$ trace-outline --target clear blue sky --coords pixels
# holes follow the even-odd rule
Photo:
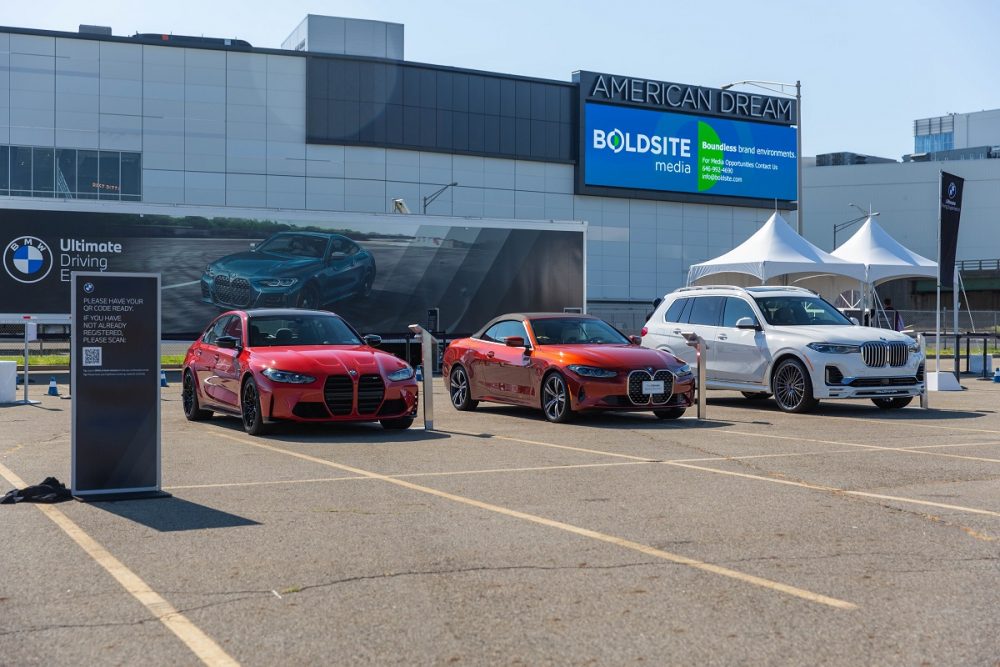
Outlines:
[[[803,152],[807,155],[845,150],[896,158],[913,151],[912,120],[919,118],[1000,107],[1000,2],[989,0],[847,0],[820,2],[813,0],[717,0],[713,2],[650,0],[612,3],[591,1],[504,0],[500,2],[421,0],[312,1],[304,0],[170,0],[163,2],[108,0],[34,0],[30,2],[3,0],[0,25],[74,31],[82,23],[110,25],[116,35],[155,32],[245,38],[255,46],[276,48],[307,13],[391,21],[405,24],[405,54],[407,60],[569,81],[572,70],[584,69],[716,87],[740,79],[803,81]]]

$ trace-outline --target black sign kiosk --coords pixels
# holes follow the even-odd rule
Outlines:
[[[160,438],[160,274],[74,272],[71,276],[72,314],[72,494],[80,500],[102,500],[169,496],[161,491]]]

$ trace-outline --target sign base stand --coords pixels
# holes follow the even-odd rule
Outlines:
[[[81,502],[103,502],[148,499],[168,498],[173,497],[172,494],[158,490],[152,490],[148,491],[99,493],[80,495],[73,495],[74,499]]]
[[[929,391],[963,391],[964,389],[959,383],[952,372],[931,372],[926,374],[927,387]]]

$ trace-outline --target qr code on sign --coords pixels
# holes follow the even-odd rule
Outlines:
[[[102,347],[82,347],[83,361],[83,366],[94,366],[98,367],[102,366]]]

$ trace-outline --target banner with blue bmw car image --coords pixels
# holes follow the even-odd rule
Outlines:
[[[214,209],[219,215],[167,215],[159,213],[112,213],[90,210],[46,210],[0,209],[0,240],[4,252],[0,291],[4,296],[1,315],[70,313],[70,275],[72,271],[157,272],[162,274],[162,334],[168,338],[194,337],[218,313],[231,309],[295,307],[328,309],[341,315],[364,333],[406,335],[408,324],[425,321],[428,309],[440,308],[440,327],[449,334],[471,333],[497,313],[522,310],[561,310],[584,306],[584,224],[471,219],[452,224],[450,219],[388,214],[307,214],[280,220],[261,216],[232,217],[225,209]],[[139,205],[144,212],[167,208]]]
[[[788,126],[650,110],[596,103],[585,103],[584,108],[585,121],[583,175],[583,184],[589,186],[791,201],[795,199],[797,174],[796,129]]]

